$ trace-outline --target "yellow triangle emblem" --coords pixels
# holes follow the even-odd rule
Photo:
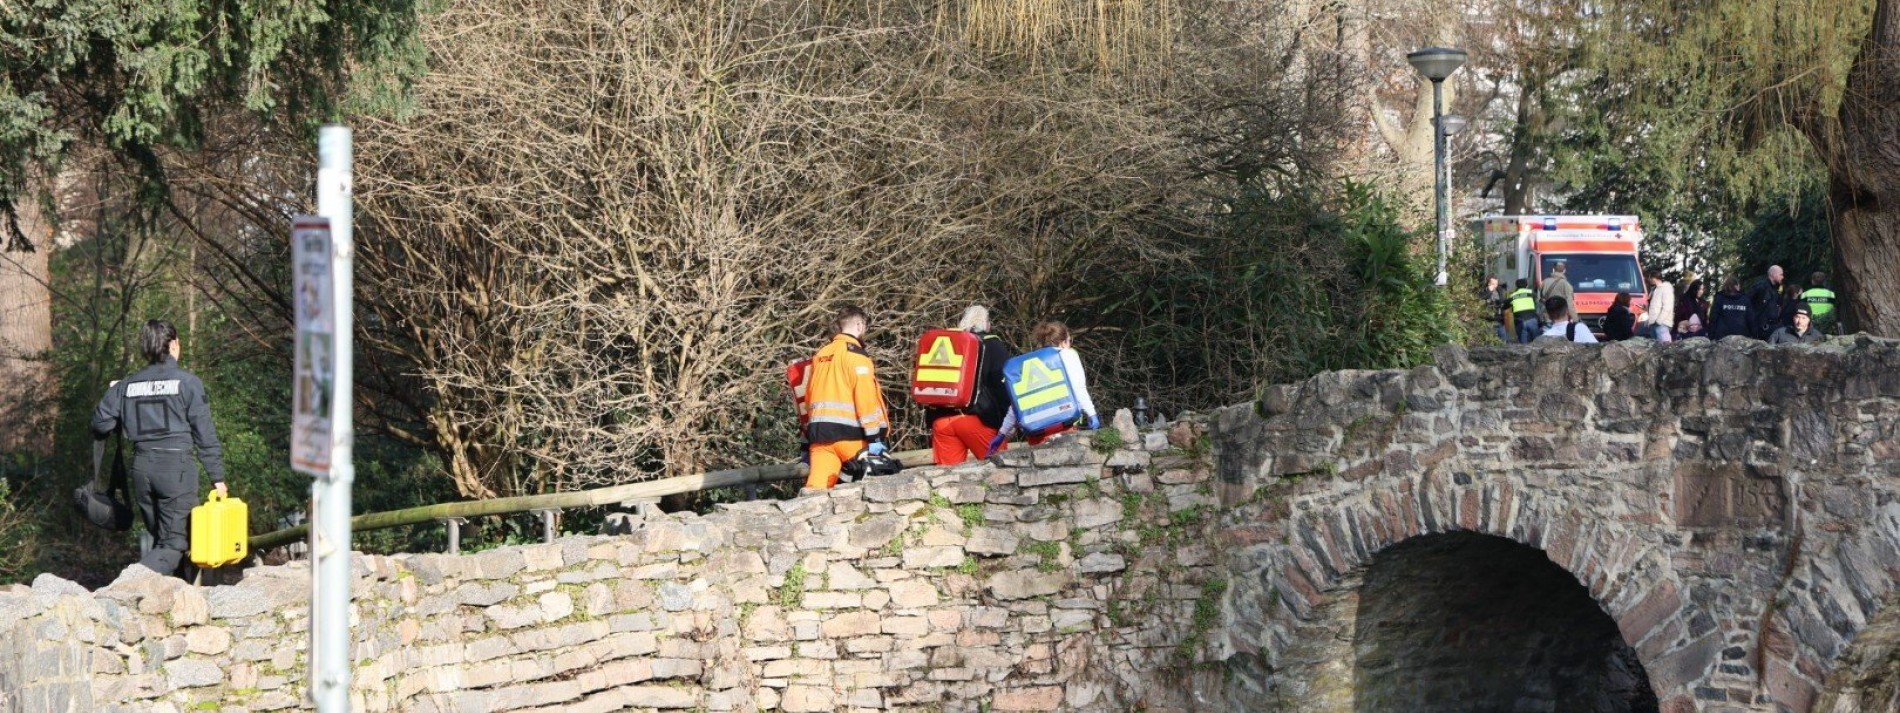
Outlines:
[[[1023,366],[1022,378],[1016,384],[1017,393],[1026,394],[1053,385],[1061,383],[1066,380],[1062,374],[1050,368],[1040,359],[1028,359]]]
[[[960,368],[964,360],[963,356],[956,353],[949,338],[941,336],[936,338],[930,350],[919,358],[918,365],[923,366],[933,366],[953,368]]]

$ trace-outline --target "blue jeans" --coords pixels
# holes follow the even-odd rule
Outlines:
[[[1518,324],[1518,343],[1529,343],[1542,334],[1541,324],[1538,319],[1532,318],[1530,319],[1520,320]]]

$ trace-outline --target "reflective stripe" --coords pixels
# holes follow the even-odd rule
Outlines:
[[[1071,393],[1066,384],[1059,384],[1050,388],[1045,388],[1019,398],[1020,407],[1025,410],[1031,410],[1054,401],[1070,397]]]
[[[880,409],[869,414],[862,416],[857,419],[858,423],[862,424],[868,427],[874,425],[884,422],[884,412]]]
[[[919,368],[913,381],[921,382],[957,384],[961,382],[962,376],[961,372],[955,369]]]
[[[812,410],[830,410],[848,413],[855,413],[855,405],[848,402],[826,401],[818,401],[810,403]]]
[[[167,396],[179,394],[179,387],[180,381],[176,379],[167,380],[131,383],[126,387],[125,396],[135,398],[140,397]]]

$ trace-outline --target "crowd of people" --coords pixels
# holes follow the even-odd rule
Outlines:
[[[1719,291],[1711,295],[1707,282],[1692,273],[1684,275],[1679,286],[1657,274],[1646,275],[1647,301],[1641,309],[1634,308],[1631,292],[1617,292],[1600,325],[1604,342],[1643,337],[1663,342],[1700,337],[1716,339],[1737,335],[1777,344],[1814,342],[1839,329],[1836,293],[1829,288],[1825,272],[1812,272],[1806,285],[1790,282],[1778,264],[1744,290],[1740,279],[1732,275],[1723,280]],[[1517,279],[1514,290],[1507,293],[1496,277],[1489,277],[1481,294],[1492,317],[1500,342],[1527,343],[1542,335],[1590,344],[1600,341],[1590,328],[1578,328],[1574,290],[1565,276],[1565,265],[1558,262],[1534,290],[1528,279]]]

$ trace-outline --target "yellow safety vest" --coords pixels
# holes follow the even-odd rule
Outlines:
[[[1512,313],[1530,312],[1536,309],[1535,293],[1528,288],[1519,288],[1509,296]]]
[[[1836,294],[1832,290],[1817,287],[1808,289],[1802,293],[1801,298],[1809,304],[1812,318],[1820,320],[1830,317],[1835,305]]]

